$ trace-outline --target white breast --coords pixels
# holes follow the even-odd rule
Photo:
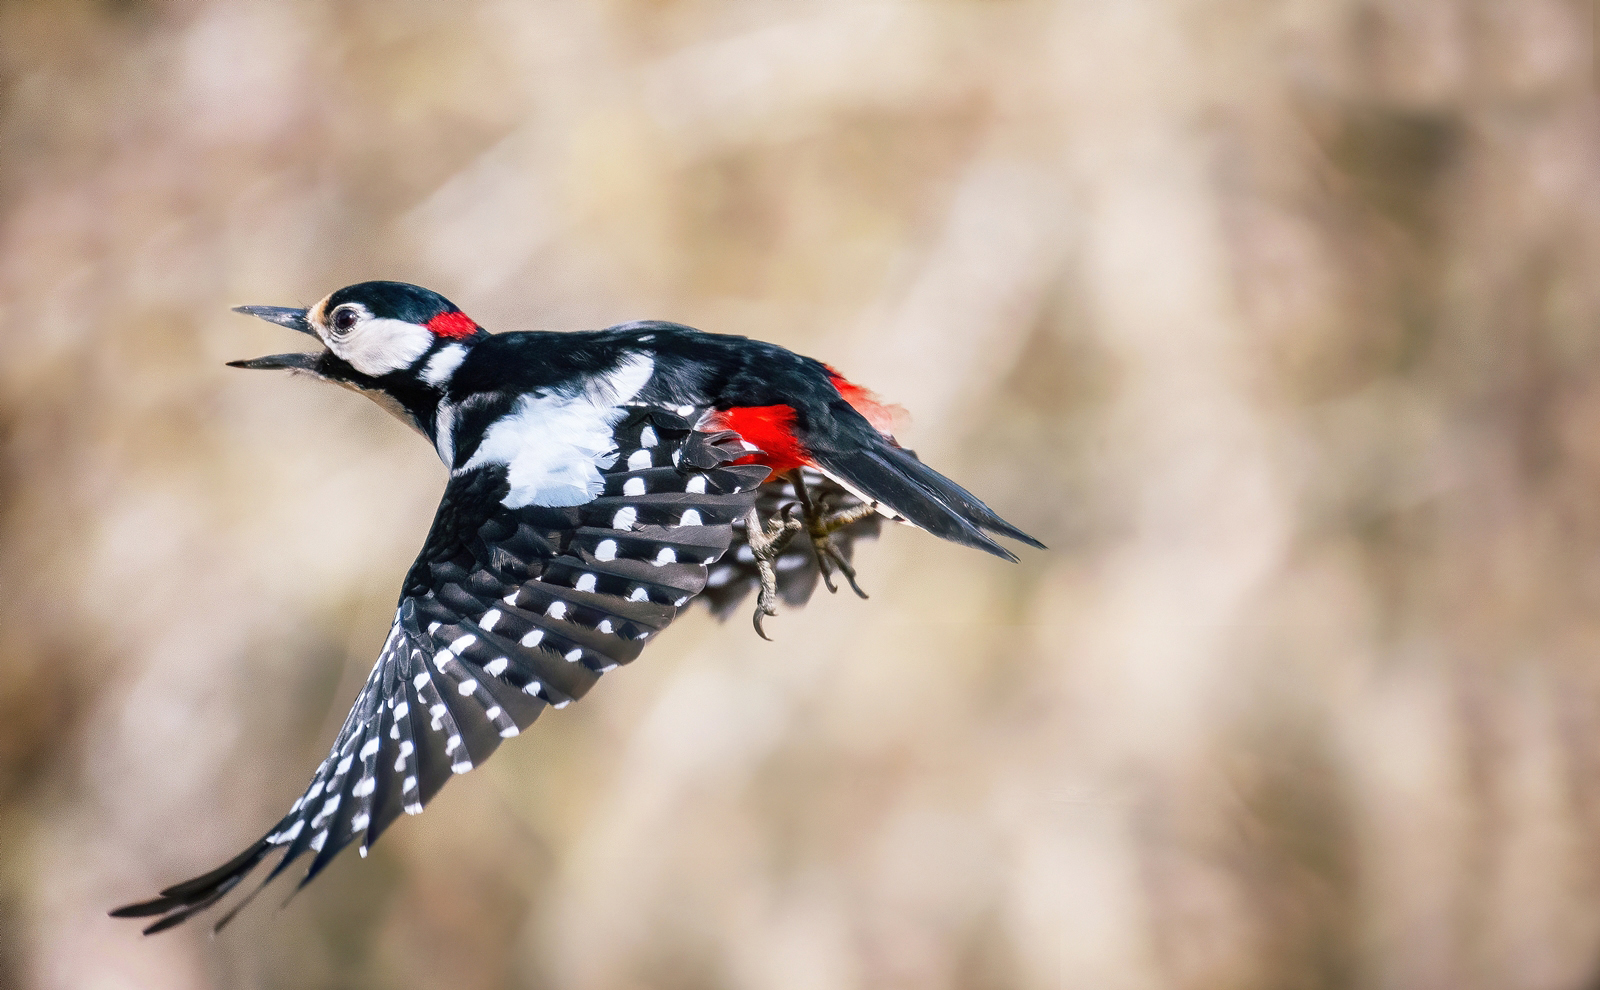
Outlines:
[[[575,396],[536,392],[521,396],[513,410],[491,425],[473,456],[459,469],[462,473],[487,463],[507,464],[510,490],[502,502],[512,509],[527,505],[568,506],[583,504],[598,496],[604,487],[600,469],[611,465],[618,454],[612,432],[626,411],[620,405],[631,400],[643,389],[655,369],[651,357],[637,353],[629,355],[621,364]]]

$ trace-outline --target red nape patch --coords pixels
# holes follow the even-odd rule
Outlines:
[[[758,407],[741,407],[713,412],[707,420],[707,426],[715,430],[731,430],[761,450],[734,462],[738,464],[759,464],[769,467],[775,475],[812,463],[810,455],[793,431],[796,412],[789,404]]]
[[[472,336],[480,330],[479,326],[463,312],[455,311],[438,314],[426,324],[427,329],[437,336],[454,339]]]
[[[898,428],[902,427],[909,421],[909,413],[900,405],[883,403],[876,394],[865,388],[849,382],[829,367],[830,380],[838,393],[879,432],[892,437]]]

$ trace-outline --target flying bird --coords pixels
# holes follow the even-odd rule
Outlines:
[[[235,367],[299,372],[364,393],[429,440],[451,474],[424,546],[407,574],[388,636],[336,739],[302,795],[267,833],[227,864],[111,914],[153,919],[146,935],[170,928],[217,903],[276,850],[283,853],[264,879],[215,923],[219,931],[253,895],[304,855],[311,857],[301,888],[352,842],[362,854],[401,813],[418,814],[451,776],[471,771],[550,706],[565,707],[616,666],[627,663],[697,597],[724,616],[755,590],[755,630],[784,603],[803,604],[820,578],[832,592],[837,574],[863,597],[851,562],[853,544],[888,519],[1015,561],[994,535],[1043,546],[898,444],[891,433],[894,410],[823,363],[768,343],[655,320],[590,332],[487,332],[443,296],[411,284],[375,281],[345,286],[307,309],[247,305],[236,310],[311,335],[322,348],[229,363]]]

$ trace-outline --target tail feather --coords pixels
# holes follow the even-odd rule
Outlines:
[[[1043,543],[1000,517],[984,503],[956,483],[921,462],[913,451],[903,448],[890,446],[886,448],[890,461],[909,462],[909,470],[914,471],[919,481],[934,491],[949,504],[956,507],[984,529],[1040,549],[1047,549]]]
[[[820,468],[926,531],[948,540],[985,551],[1014,562],[1019,558],[990,537],[985,530],[1043,549],[1044,545],[997,515],[975,496],[917,459],[911,451],[881,441],[847,450],[816,451],[814,455]]]

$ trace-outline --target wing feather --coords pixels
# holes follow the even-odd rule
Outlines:
[[[632,407],[615,427],[616,456],[602,473],[604,491],[586,505],[507,507],[505,466],[484,465],[452,477],[423,548],[407,577],[388,637],[331,748],[301,795],[273,829],[230,862],[202,876],[166,889],[160,897],[111,912],[118,917],[156,917],[147,934],[172,927],[221,900],[275,850],[282,855],[250,897],[303,856],[312,856],[297,891],[320,873],[342,849],[359,839],[363,853],[401,813],[420,813],[451,777],[481,765],[504,740],[526,729],[549,704],[559,708],[587,692],[602,673],[629,661],[707,585],[707,567],[722,558],[734,537],[734,525],[754,503],[767,469],[729,464],[745,453],[731,434],[697,433],[683,416],[663,408]],[[228,923],[248,897],[223,915],[216,928]]]

